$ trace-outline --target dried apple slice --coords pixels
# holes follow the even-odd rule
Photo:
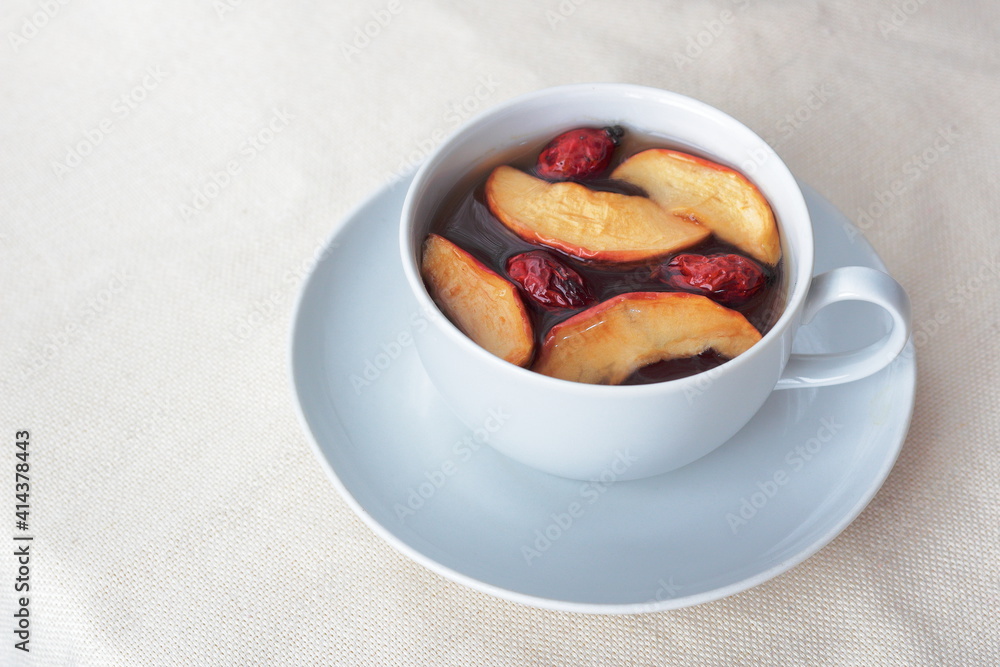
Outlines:
[[[629,182],[644,189],[650,198],[672,214],[694,219],[712,230],[718,238],[732,244],[759,260],[773,266],[780,260],[781,250],[777,227],[771,208],[759,190],[740,173],[719,164],[687,154],[665,149],[650,149],[636,154],[626,160],[612,172],[611,177]]]
[[[544,342],[532,370],[553,377],[591,384],[620,384],[639,368],[656,362],[695,356],[711,349],[728,358],[736,357],[761,339],[761,334],[739,313],[721,306],[704,296],[673,292],[633,292],[619,295],[594,306],[553,327]]]
[[[486,198],[491,212],[505,225],[524,240],[557,249],[576,257],[603,262],[637,262],[660,257],[690,247],[708,236],[712,231],[701,225],[670,214],[647,198],[592,190],[580,184],[569,182],[550,183],[508,166],[500,166],[493,171],[486,184]]]
[[[476,343],[493,354],[516,365],[523,366],[530,362],[534,349],[533,329],[526,309],[514,285],[484,265],[467,252],[445,238],[431,233],[424,243],[421,269],[422,275],[432,297],[453,323]]]

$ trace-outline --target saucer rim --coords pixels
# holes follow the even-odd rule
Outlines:
[[[870,486],[841,518],[806,548],[767,569],[734,582],[701,592],[656,601],[629,603],[601,603],[561,600],[523,593],[485,582],[441,564],[403,541],[372,517],[348,489],[325,455],[305,414],[295,374],[295,351],[298,328],[309,286],[319,267],[317,263],[299,286],[292,313],[287,348],[288,379],[298,420],[313,453],[342,498],[362,521],[397,552],[446,579],[493,596],[535,608],[574,613],[617,615],[660,612],[700,605],[751,589],[790,570],[810,558],[840,535],[865,509],[885,483],[899,456],[911,423],[915,403],[916,369],[913,341],[909,340],[900,356],[909,378],[899,380],[909,385],[905,419],[899,420],[898,437],[886,450],[886,456]],[[415,169],[388,184],[381,186],[349,210],[334,226],[322,245],[324,254],[353,220],[369,207],[398,187],[407,188],[416,173]],[[864,251],[879,270],[889,273],[884,262],[859,229],[850,222],[843,213],[811,186],[796,178],[807,206],[812,201],[827,207],[842,218],[843,224],[853,229],[855,242],[860,239]]]

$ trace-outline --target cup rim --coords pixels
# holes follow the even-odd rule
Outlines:
[[[410,234],[418,201],[416,195],[432,177],[436,166],[455,144],[476,133],[482,125],[515,107],[546,97],[575,95],[586,92],[625,97],[654,97],[734,126],[737,131],[748,133],[767,146],[765,141],[746,125],[723,111],[704,102],[676,92],[642,85],[615,83],[583,83],[548,87],[511,98],[474,117],[463,124],[431,151],[417,170],[407,190],[400,216],[399,243],[402,266],[410,291],[416,297],[420,311],[434,313],[441,321],[440,331],[449,338],[450,342],[494,367],[495,371],[518,381],[533,384],[538,388],[605,398],[620,396],[638,397],[685,390],[703,380],[705,373],[734,371],[762,353],[764,349],[783,336],[796,320],[804,302],[812,276],[814,261],[814,243],[811,219],[799,184],[781,158],[772,150],[767,159],[775,160],[780,179],[788,180],[787,205],[793,217],[801,218],[806,241],[794,259],[795,275],[785,276],[790,282],[789,294],[780,317],[762,338],[748,350],[714,368],[685,377],[639,385],[607,385],[584,383],[547,376],[508,362],[487,351],[461,331],[440,309],[427,291],[416,262]],[[784,222],[778,222],[784,239]]]

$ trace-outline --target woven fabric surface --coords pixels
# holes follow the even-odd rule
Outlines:
[[[1000,438],[998,326],[1000,307],[1000,156],[1000,8],[986,1],[906,0],[822,2],[517,0],[501,3],[389,0],[334,3],[231,0],[132,3],[10,0],[0,12],[0,350],[0,432],[5,545],[0,564],[0,664],[18,665],[338,664],[349,665],[1000,665]],[[357,518],[323,473],[296,418],[286,368],[293,301],[324,240],[351,208],[415,163],[460,122],[516,95],[560,83],[622,81],[673,90],[706,101],[738,118],[771,143],[793,171],[854,220],[913,299],[918,371],[916,410],[900,458],[877,496],[855,522],[820,552],[788,572],[745,592],[692,608],[632,617],[539,611],[454,584],[398,554]],[[31,432],[31,652],[15,650],[14,441],[17,430]]]

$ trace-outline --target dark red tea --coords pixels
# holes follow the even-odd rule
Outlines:
[[[773,326],[783,310],[785,289],[781,260],[772,266],[746,257],[747,252],[718,238],[714,233],[696,244],[658,259],[620,264],[588,260],[523,240],[491,213],[484,190],[488,176],[498,165],[508,165],[537,176],[551,167],[538,159],[550,139],[517,147],[469,174],[451,190],[437,211],[430,231],[451,241],[500,276],[518,284],[530,316],[536,349],[540,349],[552,327],[596,304],[628,292],[684,292],[702,294],[739,313],[763,335]],[[509,260],[520,253],[543,250],[581,278],[586,292],[545,306],[525,293],[519,282],[524,276],[511,274]],[[613,137],[617,143],[609,161],[594,148],[595,156],[607,162],[599,177],[578,179],[586,188],[632,196],[646,196],[644,189],[631,183],[606,177],[624,160],[647,149],[662,148],[691,153],[686,148],[669,145],[662,140],[625,129],[623,136]],[[648,384],[692,375],[723,364],[727,359],[711,350],[696,356],[653,363],[632,372],[622,384]],[[708,256],[717,263],[717,255],[736,255],[718,270],[688,255]],[[573,278],[561,274],[552,279],[574,291]],[[691,284],[722,286],[716,293],[709,293]]]

